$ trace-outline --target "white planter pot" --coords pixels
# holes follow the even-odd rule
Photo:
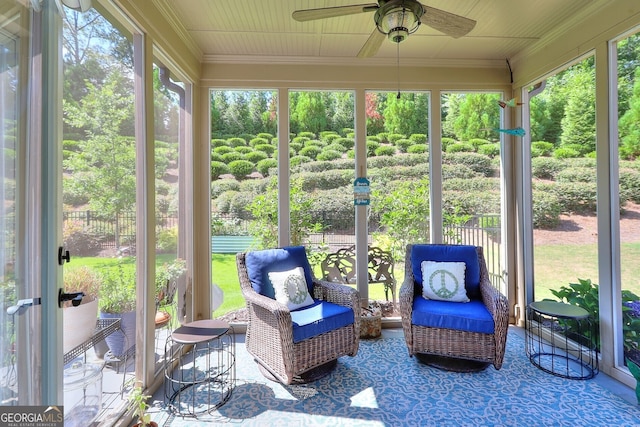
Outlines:
[[[89,339],[92,335],[96,327],[98,311],[98,299],[93,300],[82,304],[76,307],[65,307],[63,311],[63,352],[66,353]]]

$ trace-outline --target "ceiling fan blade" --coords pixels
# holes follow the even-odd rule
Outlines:
[[[358,58],[362,58],[371,57],[375,55],[378,51],[382,44],[386,36],[375,28],[357,55]]]
[[[372,3],[370,4],[366,4],[347,6],[325,8],[301,10],[294,11],[292,15],[293,19],[300,22],[349,15],[372,11],[378,9],[378,4]]]
[[[441,32],[454,38],[458,38],[466,35],[475,27],[476,23],[474,20],[428,6],[422,5],[424,9],[424,13],[420,19],[421,23],[429,26]]]

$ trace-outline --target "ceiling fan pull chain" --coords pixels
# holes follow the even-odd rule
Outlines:
[[[399,43],[395,43],[397,44],[397,76],[398,86],[397,99],[399,100],[401,96],[400,91],[400,63],[399,48],[400,44]]]

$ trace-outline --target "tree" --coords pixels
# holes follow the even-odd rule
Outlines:
[[[568,89],[567,98],[567,103],[564,116],[561,121],[562,130],[561,139],[561,145],[577,144],[583,147],[582,154],[590,153],[595,150],[596,135],[595,122],[595,68],[585,60],[583,63],[578,64],[570,69],[571,84],[567,85]]]
[[[406,181],[396,182],[395,185],[375,189],[372,193],[372,209],[380,218],[380,223],[391,240],[391,249],[395,259],[399,259],[404,252],[407,243],[427,243],[429,239],[429,181],[427,177],[417,181]]]
[[[80,101],[79,105],[64,105],[65,120],[73,126],[86,129],[88,137],[86,141],[79,141],[80,150],[76,153],[72,153],[65,162],[64,167],[73,174],[74,179],[69,181],[70,185],[76,186],[76,191],[81,191],[89,197],[91,209],[95,210],[109,219],[115,220],[121,212],[134,210],[136,192],[135,169],[135,139],[121,135],[120,128],[125,121],[133,115],[133,93],[132,82],[115,69],[109,76],[102,88],[88,84],[88,94]],[[119,244],[119,234],[118,221],[116,221],[116,243]]]
[[[500,115],[498,101],[501,95],[494,93],[471,93],[462,95],[458,113],[453,122],[453,129],[457,139],[461,141],[468,141],[474,138],[481,138],[488,139],[492,136],[495,137],[495,133],[492,129],[500,127]]]
[[[321,92],[310,92],[300,92],[295,110],[298,124],[300,131],[309,131],[314,133],[317,135],[322,131],[327,130],[327,120],[326,109],[323,101]]]
[[[620,119],[619,124],[620,142],[621,140],[620,153],[621,157],[627,159],[636,159],[640,154],[640,68],[636,70],[632,96],[629,100],[627,110]]]
[[[278,201],[277,182],[274,178],[269,184],[265,193],[256,196],[248,208],[254,219],[250,224],[250,233],[260,241],[263,248],[272,248],[278,246]],[[322,228],[321,224],[313,221],[313,195],[303,190],[301,179],[295,179],[291,181],[290,192],[290,232],[292,245],[301,245],[310,234],[320,232]]]

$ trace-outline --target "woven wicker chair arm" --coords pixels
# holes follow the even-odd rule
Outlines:
[[[358,292],[354,288],[337,283],[329,282],[322,280],[314,279],[314,298],[332,302],[337,304],[354,308],[359,306],[359,299]]]
[[[284,323],[292,324],[290,312],[287,306],[274,299],[261,295],[255,292],[248,292],[243,295],[249,307],[254,306],[260,307],[273,316],[278,319],[278,324],[282,324],[284,319]]]

